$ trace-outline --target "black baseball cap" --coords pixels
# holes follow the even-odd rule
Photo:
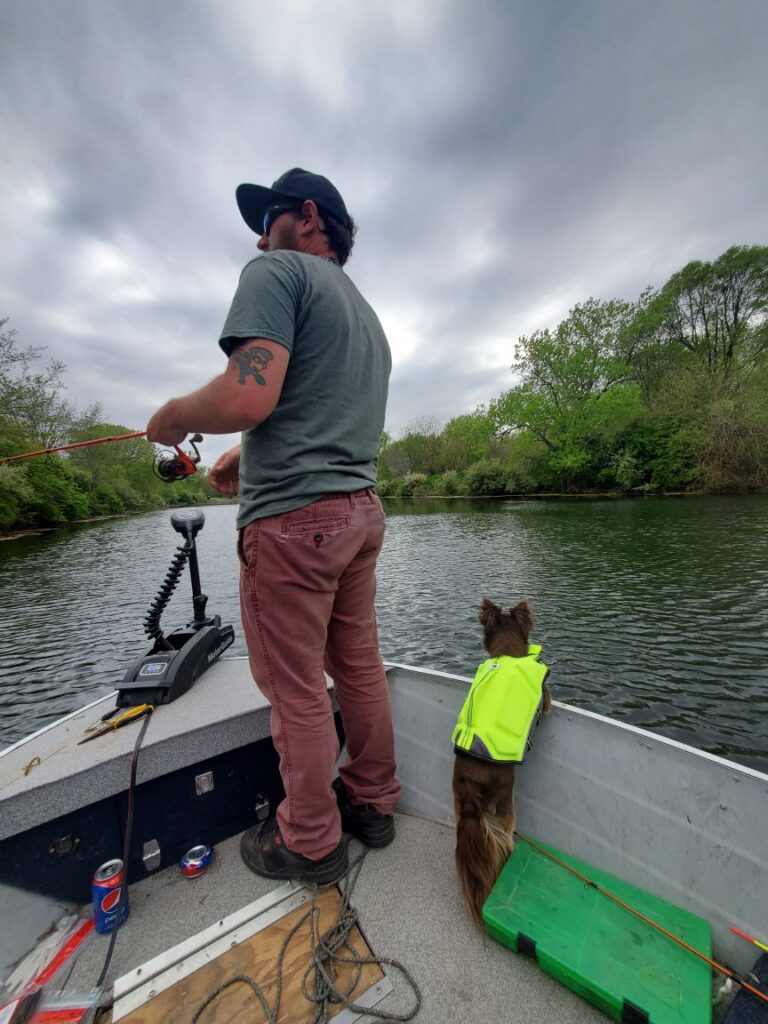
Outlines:
[[[241,214],[247,225],[258,235],[262,235],[264,215],[269,207],[281,203],[297,203],[307,200],[313,200],[322,211],[328,212],[348,228],[351,228],[352,222],[340,193],[328,179],[300,168],[292,168],[275,180],[270,188],[252,184],[240,184],[236,190],[236,200]]]

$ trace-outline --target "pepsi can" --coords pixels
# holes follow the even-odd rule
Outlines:
[[[195,878],[205,873],[211,861],[213,853],[213,849],[209,846],[201,844],[190,849],[184,856],[180,862],[180,868],[183,875],[189,878]]]
[[[92,883],[92,895],[94,914],[95,930],[100,933],[107,933],[112,931],[128,917],[128,893],[126,887],[125,896],[118,921],[118,908],[123,891],[125,874],[123,860],[115,859],[105,863],[95,871]]]

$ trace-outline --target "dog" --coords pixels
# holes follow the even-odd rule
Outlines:
[[[529,603],[522,601],[506,613],[487,597],[482,600],[479,617],[484,636],[484,646],[490,657],[478,669],[453,734],[455,757],[452,783],[456,821],[456,864],[462,893],[472,919],[480,927],[482,907],[514,847],[515,813],[513,795],[515,768],[530,745],[529,735],[540,716],[551,712],[551,695],[545,680],[549,670],[537,659],[541,648],[528,643],[533,624]]]

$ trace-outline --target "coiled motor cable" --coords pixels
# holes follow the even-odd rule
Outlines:
[[[163,582],[145,617],[143,625],[146,635],[156,643],[161,649],[172,649],[172,645],[167,641],[160,626],[160,619],[180,579],[192,549],[192,545],[188,542],[181,547],[177,548],[177,552],[167,572]]]

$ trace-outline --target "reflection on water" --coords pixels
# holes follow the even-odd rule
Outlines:
[[[531,602],[555,697],[663,734],[768,771],[768,499],[761,497],[489,501],[427,499],[385,503],[390,523],[379,567],[378,603],[381,644],[385,658],[471,676],[483,655],[475,609],[484,594],[506,605],[526,596]],[[0,543],[0,605],[4,619],[0,644],[0,745],[10,742],[115,687],[129,663],[146,649],[141,623],[179,541],[164,511]],[[211,610],[236,625],[235,655],[244,653],[237,603],[237,562],[234,547],[234,506],[206,508],[206,526],[198,538],[201,577]],[[192,611],[186,575],[162,620],[167,629],[184,623]]]

